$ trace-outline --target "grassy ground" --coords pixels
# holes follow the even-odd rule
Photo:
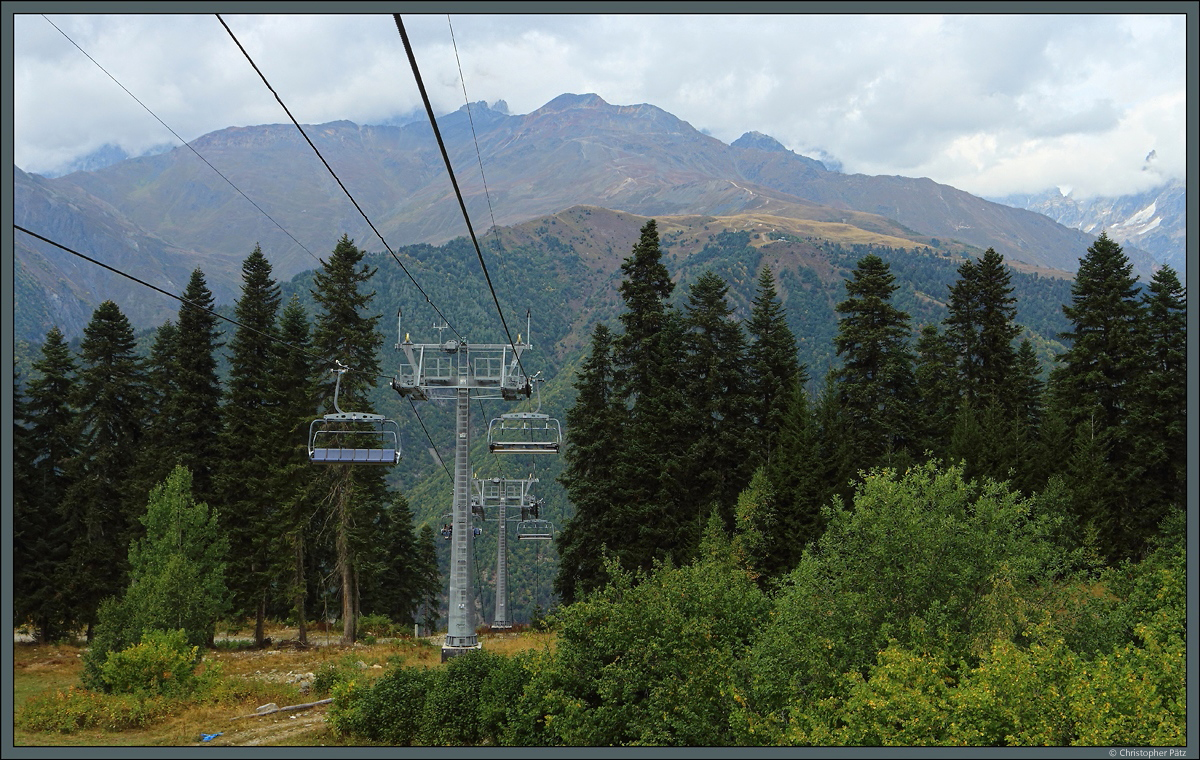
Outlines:
[[[310,649],[251,649],[248,643],[218,640],[218,648],[205,653],[205,664],[219,663],[222,675],[221,688],[208,700],[177,705],[163,718],[143,728],[118,731],[87,729],[70,733],[32,732],[16,724],[13,743],[18,746],[191,746],[203,744],[245,746],[315,746],[344,744],[329,733],[324,722],[326,706],[251,718],[257,707],[273,701],[280,707],[316,701],[328,695],[301,692],[300,683],[289,683],[297,674],[314,673],[325,663],[361,672],[361,678],[378,678],[391,663],[423,667],[440,667],[440,637],[383,639],[372,644],[341,647],[333,633],[323,642],[324,633],[309,634]],[[14,700],[18,721],[23,705],[32,698],[64,691],[80,683],[83,646],[39,645],[18,642],[14,646]],[[554,648],[554,634],[520,633],[482,634],[483,647],[508,656],[529,649]],[[275,642],[295,637],[295,630],[277,629],[267,632]],[[200,734],[223,733],[208,743],[200,742]]]

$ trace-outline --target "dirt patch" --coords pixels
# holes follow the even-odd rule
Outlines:
[[[232,722],[221,735],[208,742],[197,742],[197,745],[228,746],[322,746],[326,727],[327,704],[300,712],[288,714],[275,714],[262,717],[245,718]]]

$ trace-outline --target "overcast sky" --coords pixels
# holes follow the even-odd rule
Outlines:
[[[1077,196],[1130,194],[1185,174],[1185,18],[1181,15],[798,15],[558,16],[406,15],[403,20],[436,112],[458,110],[464,103],[450,24],[470,101],[506,101],[510,114],[529,113],[561,93],[596,93],[613,105],[653,103],[728,144],[749,130],[769,134],[797,153],[839,162],[845,172],[927,177],[985,197],[1071,187]],[[48,15],[95,63],[38,14],[14,17],[14,161],[24,171],[52,172],[108,143],[134,154],[178,140],[97,67],[98,63],[186,140],[228,127],[289,121],[214,15]],[[424,112],[395,23],[389,15],[229,16],[225,20],[295,116],[304,124],[346,119],[362,124],[406,123]]]

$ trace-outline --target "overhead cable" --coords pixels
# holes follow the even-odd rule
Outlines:
[[[393,17],[405,48],[415,79],[446,167],[476,253],[503,327],[510,345],[514,346],[514,353],[522,374],[529,378],[515,349],[515,342],[508,327],[480,249],[479,243],[469,217],[461,191],[458,184],[425,87],[409,40],[404,27],[400,14],[396,13]]]
[[[236,320],[225,316],[212,309],[203,306],[144,281],[121,270],[99,261],[53,240],[18,225],[14,224],[15,229],[130,280],[189,306],[208,313],[218,318],[273,341],[309,357],[327,364],[334,364],[335,362],[289,343],[277,337],[243,324]],[[367,373],[379,377],[390,379],[390,376]],[[363,372],[362,370],[350,370],[352,371]]]
[[[445,316],[437,307],[402,262],[353,196],[309,137],[305,131],[229,27],[219,14],[215,14],[217,18],[243,54],[304,138],[371,229],[380,240],[389,253],[409,278],[425,300],[452,331],[465,343],[465,338],[453,327]]]
[[[320,264],[324,265],[323,261],[313,253],[281,225],[235,184],[167,124],[153,110],[148,107],[69,36],[43,14],[44,18],[83,54],[157,120],[181,142],[257,209],[298,245]]]

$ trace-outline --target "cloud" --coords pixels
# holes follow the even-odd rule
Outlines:
[[[403,19],[435,110],[444,114],[462,107],[464,80],[469,100],[506,101],[512,114],[529,113],[563,92],[594,92],[613,104],[653,103],[727,143],[749,130],[767,133],[798,152],[836,158],[848,172],[925,176],[979,193],[1010,187],[1036,192],[1035,183],[1072,184],[1077,191],[1145,181],[1146,174],[1124,170],[1156,147],[1164,173],[1182,175],[1186,36],[1181,16],[1053,15],[653,15],[451,15],[405,15]],[[54,21],[187,140],[227,126],[286,122],[285,115],[213,15],[139,16],[53,16]],[[299,120],[312,123],[346,119],[360,123],[400,123],[424,112],[395,24],[389,15],[256,16],[235,14],[223,17]],[[111,142],[134,154],[171,138],[170,134],[41,18],[16,17],[15,138],[17,164],[31,171],[46,170]]]

